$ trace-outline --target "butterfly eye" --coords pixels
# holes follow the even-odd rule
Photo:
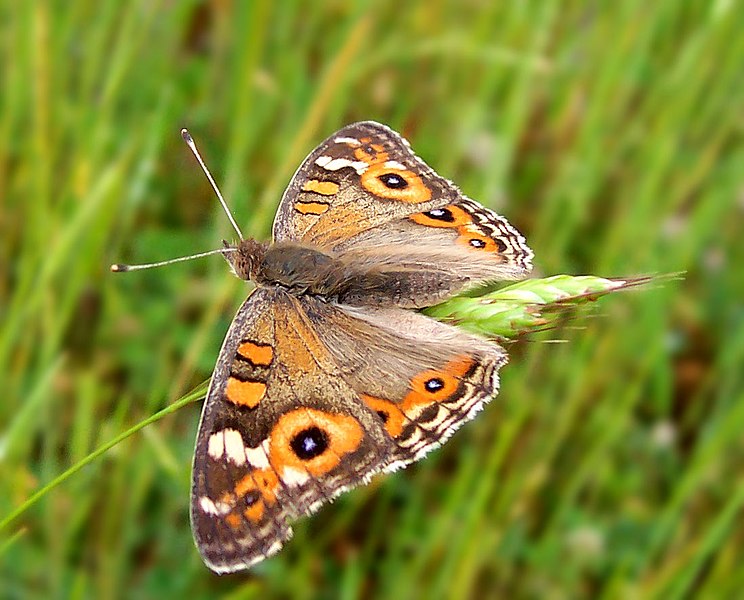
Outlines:
[[[425,382],[424,386],[427,391],[432,393],[436,392],[440,390],[444,387],[444,381],[439,378],[431,378]]]
[[[402,189],[408,187],[408,182],[403,177],[398,174],[394,173],[384,173],[386,174],[379,175],[378,178],[385,186],[391,189]]]
[[[328,447],[329,441],[327,433],[318,427],[314,426],[303,430],[296,434],[289,443],[296,456],[303,460],[309,460],[324,453]]]

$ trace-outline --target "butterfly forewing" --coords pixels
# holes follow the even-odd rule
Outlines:
[[[384,247],[401,257],[418,248],[419,253],[428,250],[438,256],[449,250],[456,255],[445,268],[451,268],[452,261],[481,267],[469,280],[474,283],[496,279],[511,279],[523,276],[531,269],[532,253],[523,237],[507,220],[465,196],[453,183],[441,177],[412,151],[407,141],[386,126],[372,122],[361,122],[346,127],[331,136],[310,154],[293,178],[281,202],[274,224],[274,241],[299,240],[342,253]]]
[[[299,301],[282,291],[258,290],[242,305],[223,345],[208,393],[198,433],[194,463],[191,512],[195,539],[206,563],[218,573],[239,570],[278,551],[292,533],[289,523],[384,467],[393,449],[376,414],[358,401],[356,395],[341,376],[326,348],[320,344]]]

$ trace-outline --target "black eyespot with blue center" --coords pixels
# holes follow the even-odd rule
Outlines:
[[[387,173],[378,176],[378,179],[387,187],[391,189],[402,189],[407,187],[408,183],[405,178],[395,173]]]
[[[454,222],[454,215],[449,209],[445,208],[440,208],[424,212],[423,214],[428,217],[432,219],[440,221],[449,223]]]
[[[444,388],[444,381],[440,378],[431,378],[425,382],[424,386],[427,391],[431,393],[435,393],[439,391]]]
[[[245,494],[243,499],[247,506],[251,506],[257,503],[261,497],[259,491],[253,490]]]
[[[481,249],[486,247],[486,242],[481,239],[477,238],[473,238],[469,240],[469,243],[472,247],[476,248]]]
[[[295,454],[302,460],[309,460],[322,454],[327,450],[329,443],[328,433],[316,426],[312,426],[301,431],[294,436],[290,442],[290,446]]]

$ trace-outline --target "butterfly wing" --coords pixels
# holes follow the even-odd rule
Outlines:
[[[335,361],[342,376],[364,405],[375,413],[394,447],[386,462],[385,470],[395,469],[417,460],[446,441],[460,426],[471,419],[498,391],[499,384],[498,371],[507,361],[506,353],[499,345],[412,311],[394,307],[379,308],[342,306],[309,298],[303,301],[306,312],[314,324],[316,333]]]
[[[524,238],[507,220],[463,195],[455,185],[441,177],[414,153],[405,139],[384,125],[372,122],[362,122],[347,126],[329,137],[310,154],[295,174],[281,202],[274,224],[274,241],[303,241],[337,253],[353,264],[397,265],[401,271],[415,273],[418,279],[436,285],[438,293],[431,297],[423,297],[424,286],[415,284],[420,306],[433,303],[470,285],[490,280],[519,278],[529,272],[533,255]]]
[[[215,572],[230,572],[243,569],[277,552],[292,533],[290,522],[385,467],[393,448],[375,412],[364,405],[339,373],[337,363],[313,330],[313,325],[297,300],[279,291],[259,289],[251,295],[240,309],[225,339],[205,402],[197,438],[192,481],[191,518],[195,542],[206,564]]]

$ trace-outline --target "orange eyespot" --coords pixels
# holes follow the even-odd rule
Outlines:
[[[361,176],[361,184],[368,191],[378,197],[386,199],[414,203],[420,203],[428,201],[431,197],[431,190],[425,185],[420,177],[411,171],[404,168],[398,163],[386,164],[389,159],[389,155],[381,144],[370,144],[369,140],[361,139],[365,145],[354,150],[355,159],[370,165]]]
[[[362,398],[369,408],[376,412],[381,419],[386,430],[391,437],[396,438],[401,434],[405,421],[405,416],[399,407],[393,402],[383,399],[367,395],[361,395]]]
[[[419,224],[433,227],[446,228],[457,228],[468,224],[472,224],[472,219],[471,215],[461,208],[453,205],[449,205],[441,208],[415,214],[410,217],[413,221]]]
[[[275,502],[276,496],[276,490],[279,484],[276,473],[271,469],[260,469],[251,472],[240,480],[235,487],[235,495],[239,497],[243,497],[252,492],[258,492],[262,498],[271,503]]]
[[[449,205],[444,207],[414,214],[409,217],[413,222],[430,227],[455,229],[458,234],[457,243],[472,249],[493,253],[502,253],[506,251],[506,246],[502,240],[483,234],[479,227],[474,223],[472,215],[456,205]]]
[[[368,191],[378,197],[386,199],[412,203],[423,203],[431,199],[432,193],[419,176],[411,171],[387,167],[383,163],[370,166],[361,176],[361,184]]]
[[[241,516],[235,513],[229,513],[225,518],[225,520],[229,526],[233,529],[239,529],[241,525]]]
[[[474,249],[481,250],[485,252],[493,252],[497,250],[497,246],[495,240],[482,234],[471,232],[467,230],[460,230],[460,235],[458,238],[458,243]]]
[[[387,187],[390,189],[403,189],[409,186],[407,180],[398,173],[394,172],[385,173],[378,175],[378,179]]]
[[[388,160],[388,153],[384,151],[384,146],[377,144],[366,145],[370,141],[366,138],[361,140],[365,145],[354,150],[354,155],[357,160],[362,161],[370,165],[373,165],[377,163],[382,163]]]
[[[411,391],[406,395],[402,403],[403,412],[407,414],[410,409],[417,407],[448,400],[457,392],[462,378],[472,369],[474,362],[470,357],[464,356],[450,361],[441,370],[431,369],[422,372],[413,377],[410,384]]]
[[[357,420],[350,416],[326,412],[309,408],[301,408],[287,413],[281,416],[272,430],[269,456],[272,463],[280,472],[286,468],[293,468],[317,476],[323,475],[337,467],[343,456],[358,449],[364,436],[364,432]]]
[[[279,482],[276,473],[271,469],[262,469],[253,471],[242,478],[235,486],[234,490],[223,495],[219,502],[231,505],[234,509],[224,519],[230,527],[237,529],[242,526],[242,518],[239,512],[234,512],[240,498],[247,506],[243,512],[243,516],[251,521],[256,522],[260,521],[264,514],[266,505],[276,502],[276,492]]]
[[[263,516],[265,509],[264,502],[260,501],[247,508],[244,512],[245,517],[254,522],[260,521]]]

